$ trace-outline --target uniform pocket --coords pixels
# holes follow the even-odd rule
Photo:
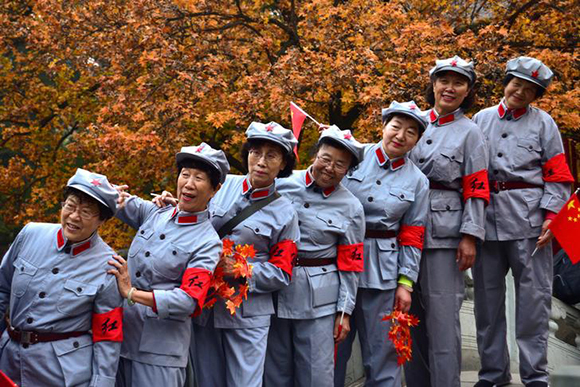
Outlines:
[[[461,177],[461,166],[463,162],[463,153],[458,148],[442,148],[440,154],[436,156],[434,163],[434,169],[433,171],[437,181],[444,182],[451,182]]]
[[[266,225],[267,224],[257,222],[245,221],[243,224],[243,226],[252,231],[254,235],[264,238],[268,240],[271,238],[271,234],[272,232],[271,228]]]
[[[180,280],[183,275],[185,268],[192,253],[183,250],[172,243],[165,247],[167,248],[157,250],[159,254],[154,254],[152,267],[154,272],[167,279],[174,280]]]
[[[517,146],[514,150],[514,154],[515,166],[518,169],[522,169],[535,170],[539,165],[541,161],[541,147],[539,143],[536,139],[530,138],[517,138]]]
[[[317,307],[337,302],[339,293],[339,287],[340,283],[336,265],[327,265],[329,266],[317,267],[304,267],[308,275],[308,279],[312,293],[312,297],[311,301],[313,307]]]
[[[414,192],[396,187],[392,187],[389,191],[389,195],[387,199],[387,204],[385,210],[387,213],[390,220],[395,220],[398,222],[409,208],[414,200]]]
[[[134,238],[129,250],[128,255],[131,258],[135,257],[139,253],[150,238],[154,232],[153,229],[140,229]]]
[[[527,217],[531,227],[539,227],[543,224],[544,218],[543,210],[540,207],[540,203],[542,196],[542,191],[534,189],[530,190],[525,189],[520,191],[521,192],[526,204],[528,211],[528,215]]]
[[[436,196],[432,197],[430,202],[432,225],[432,233],[434,238],[458,238],[460,235],[460,231],[463,211],[463,204],[459,195],[452,194],[454,195]]]
[[[97,292],[97,286],[92,285],[82,282],[77,281],[69,278],[64,284],[61,294],[58,301],[57,308],[60,312],[66,315],[79,315],[92,310],[93,301]]]
[[[316,215],[317,220],[316,222],[318,226],[314,227],[310,232],[311,239],[317,244],[326,245],[338,239],[338,235],[344,233],[342,232],[343,222],[342,217],[335,213],[323,212],[318,212]]]
[[[388,239],[375,239],[377,244],[379,265],[380,266],[381,278],[385,281],[389,281],[393,280],[397,278],[398,268],[398,246],[395,238],[390,238]]]
[[[186,355],[190,342],[190,334],[191,330],[190,325],[187,321],[182,321],[167,319],[160,319],[153,313],[146,313],[141,337],[139,347],[140,351],[162,355],[177,356],[181,357]]]
[[[21,258],[17,258],[13,264],[14,268],[13,281],[12,279],[11,291],[16,297],[20,297],[24,295],[32,279],[36,273],[38,269],[36,266],[25,260]]]
[[[92,375],[92,368],[93,346],[91,335],[85,335],[77,338],[73,338],[64,340],[60,340],[52,342],[52,346],[64,376],[66,387],[88,386]]]

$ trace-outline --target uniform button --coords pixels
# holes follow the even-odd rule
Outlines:
[[[137,278],[141,277],[141,275],[140,271],[137,271],[135,274],[135,275]]]
[[[502,157],[503,155],[501,152],[497,154],[498,157]]]
[[[46,294],[45,292],[41,292],[40,291],[39,296],[41,299],[45,298]]]
[[[307,208],[309,208],[310,204],[309,206],[309,203],[304,203],[304,207]]]
[[[430,139],[425,142],[429,145],[432,144],[432,140]]]
[[[446,210],[450,210],[450,206],[448,205],[446,205]]]
[[[83,289],[81,287],[77,287],[76,291],[77,290],[80,294],[81,293]]]
[[[402,194],[399,196],[403,199],[406,197],[404,196],[406,195]]]
[[[366,199],[370,202],[373,202],[374,198],[372,197],[368,197],[368,199]]]
[[[352,171],[349,171],[348,174],[348,176],[352,176]]]
[[[23,345],[22,343],[22,347],[26,349],[27,347],[28,349],[29,345],[28,343],[24,343]]]
[[[298,225],[301,226],[302,222],[300,221],[298,221]]]
[[[23,272],[25,268],[23,267],[25,266],[23,266],[19,269]]]
[[[58,274],[59,272],[59,268],[53,268],[52,271],[53,274]]]
[[[533,148],[533,146],[530,145],[529,148],[531,151]]]
[[[379,180],[377,180],[376,183],[377,185],[381,185],[381,181]]]
[[[145,257],[149,257],[150,256],[150,252],[148,251],[145,252]]]
[[[161,234],[160,237],[161,240],[164,240],[165,239],[165,235],[163,234]]]
[[[502,136],[502,138],[506,138],[507,137],[507,133],[503,133]]]
[[[451,159],[454,160],[455,158],[454,154],[453,156],[452,154]]]
[[[146,231],[142,230],[140,232],[141,234],[145,234],[143,233]]]
[[[259,232],[261,230],[259,228],[255,228],[255,232]]]
[[[173,250],[172,253],[173,255],[177,255],[177,251]]]
[[[329,219],[328,222],[330,224],[332,224],[333,223],[331,219]]]
[[[30,324],[34,321],[33,318],[30,317],[26,319],[26,321],[29,325]]]
[[[496,169],[497,170],[493,170],[493,174],[498,174],[498,170]]]
[[[78,341],[74,341],[76,342],[73,342],[73,347],[75,348],[79,348],[79,344]]]
[[[395,248],[396,244],[395,246],[395,243],[391,243],[391,248]]]
[[[323,272],[327,272],[327,268],[324,268],[323,266],[322,270]]]
[[[419,161],[419,163],[424,163],[425,159],[424,158],[420,158]]]

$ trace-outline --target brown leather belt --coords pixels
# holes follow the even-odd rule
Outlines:
[[[49,333],[29,331],[21,331],[13,328],[9,324],[7,328],[9,336],[12,340],[16,341],[22,344],[35,344],[41,342],[49,342],[67,339],[69,338],[82,336],[89,333],[86,331],[81,331],[61,333]]]
[[[489,184],[490,186],[490,191],[493,193],[499,193],[500,191],[517,189],[536,188],[543,188],[543,186],[524,182],[506,181],[496,181],[490,180]]]
[[[382,239],[392,238],[397,236],[396,232],[392,230],[385,230],[367,229],[365,232],[365,238],[369,238]]]
[[[459,190],[452,188],[448,187],[444,185],[441,183],[435,181],[429,180],[429,188],[432,189],[439,190],[456,191],[456,192]]]
[[[336,262],[336,258],[310,258],[296,257],[295,259],[294,266],[311,267],[324,266],[337,263]]]

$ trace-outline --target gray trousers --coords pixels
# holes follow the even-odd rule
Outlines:
[[[263,327],[232,329],[223,329],[211,327],[211,320],[206,327],[193,323],[193,337],[192,341],[194,346],[191,352],[194,371],[197,384],[202,387],[233,387],[237,386],[252,387],[258,387],[262,385],[269,326]]]
[[[334,378],[334,341],[333,334],[335,314],[318,318],[304,320],[284,319],[273,317],[268,338],[268,342],[264,380],[264,387],[292,387],[296,386],[309,387],[331,386]]]
[[[134,361],[121,357],[119,363],[115,387],[137,387],[152,386],[175,387],[183,387],[185,380],[185,367],[172,367],[151,365]]]
[[[345,381],[346,365],[351,355],[353,342],[357,331],[361,347],[363,364],[366,378],[364,386],[401,387],[401,377],[400,368],[397,364],[396,353],[391,341],[387,338],[391,325],[381,319],[393,310],[395,290],[383,290],[358,288],[356,304],[350,320],[351,330],[345,341],[339,345],[337,359],[334,382],[334,387],[344,387]]]
[[[411,313],[417,315],[421,321],[417,327],[410,329],[413,341],[412,348],[412,361],[405,365],[405,378],[408,387],[460,387],[461,357],[461,341],[460,310],[464,296],[464,283],[463,274],[458,268],[456,261],[457,249],[424,249],[422,254],[421,265],[418,283],[413,294]]]
[[[505,295],[506,290],[505,277],[510,267],[514,278],[516,302],[516,338],[519,349],[520,373],[522,382],[526,384],[535,381],[548,382],[547,360],[548,326],[551,304],[551,295],[553,271],[553,262],[551,245],[538,250],[535,255],[531,257],[537,238],[499,242],[489,241],[484,243],[473,270],[475,290],[475,309],[478,349],[481,361],[481,368],[478,378],[498,384],[509,382],[511,378],[509,365],[510,361],[506,338]]]

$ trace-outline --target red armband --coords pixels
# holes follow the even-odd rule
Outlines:
[[[463,176],[463,198],[465,202],[470,198],[479,198],[484,199],[486,205],[489,204],[490,194],[488,175],[488,171],[485,169],[476,172],[469,175]]]
[[[422,250],[423,246],[425,230],[425,226],[418,226],[402,225],[399,231],[398,237],[399,245],[412,246]]]
[[[549,159],[542,167],[543,173],[543,180],[546,182],[569,183],[574,182],[574,178],[572,176],[564,154],[565,153],[561,153]]]
[[[268,262],[271,263],[285,272],[291,277],[293,268],[293,263],[297,254],[297,248],[296,243],[292,240],[283,240],[272,247],[270,251],[270,258]]]
[[[194,312],[194,316],[201,314],[201,309],[204,305],[205,300],[210,284],[212,274],[209,270],[200,268],[187,268],[183,276],[180,288],[197,301],[197,304]]]
[[[123,313],[123,307],[118,307],[108,312],[99,314],[93,312],[92,319],[92,324],[93,342],[106,341],[110,341],[119,342],[123,341],[123,331],[122,327]]]
[[[558,214],[548,210],[545,210],[545,214],[544,219],[547,220],[554,220]]]
[[[356,243],[358,244],[344,245],[338,245],[337,252],[337,266],[340,271],[346,271],[361,272],[364,270],[363,249],[363,243]]]

